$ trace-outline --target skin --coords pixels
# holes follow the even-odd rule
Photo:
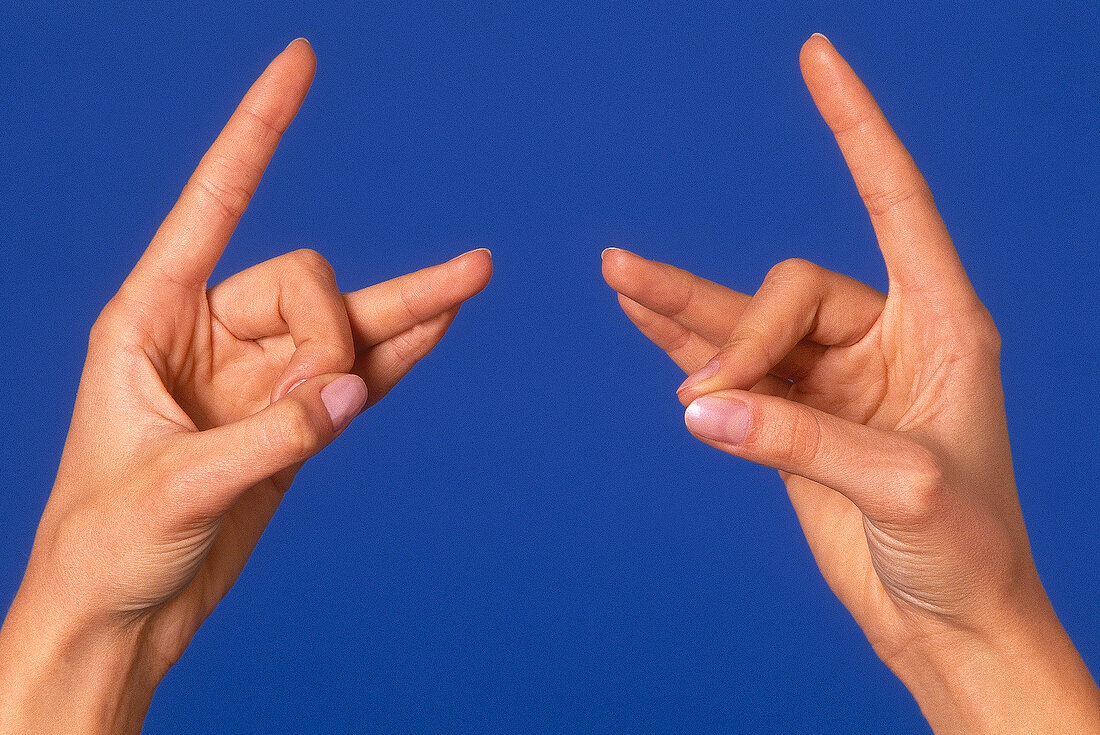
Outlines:
[[[207,281],[281,137],[303,100],[313,77],[316,60],[307,42],[298,39],[279,55],[259,78],[202,161],[139,262],[95,323],[59,472],[38,531],[24,580],[0,632],[0,733],[139,733],[153,690],[236,579],[302,463],[334,439],[361,409],[379,400],[443,336],[463,302],[486,286],[492,269],[488,250],[474,250],[445,263],[350,293],[340,293],[328,262],[313,251],[296,251],[249,268],[208,289]]]
[[[879,654],[913,692],[936,732],[1100,732],[1100,694],[1051,607],[1034,568],[1014,484],[1000,381],[997,331],[972,290],[923,179],[863,85],[823,36],[814,36],[801,52],[804,77],[854,176],[873,222],[890,275],[887,295],[801,260],[779,264],[752,297],[618,249],[604,252],[603,273],[635,324],[691,375],[679,390],[690,431],[719,450],[779,468],[818,565]],[[462,302],[486,286],[492,266],[485,250],[355,292],[341,293],[324,258],[303,250],[260,264],[207,289],[207,280],[312,78],[315,62],[307,43],[293,42],[258,80],[200,165],[138,264],[96,322],[56,483],[39,528],[23,583],[0,631],[0,732],[138,733],[155,687],[235,580],[303,461],[331,442],[364,407],[378,400],[442,337]]]
[[[911,690],[936,733],[1035,733],[1100,732],[1100,693],[1059,622],[1042,587],[1032,559],[1014,481],[999,367],[999,335],[966,275],[924,179],[864,85],[827,40],[818,34],[804,44],[800,59],[804,79],[825,122],[833,132],[871,218],[890,279],[887,294],[808,262],[793,259],[773,267],[754,296],[739,293],[674,267],[613,248],[604,252],[603,273],[629,319],[690,375],[678,391],[690,432],[724,452],[778,469],[822,575],[865,632],[876,652]]]

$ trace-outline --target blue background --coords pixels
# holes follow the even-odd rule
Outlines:
[[[0,9],[0,219],[3,223],[0,511],[0,606],[14,595],[60,454],[89,326],[143,249],[192,169],[254,77],[296,35],[309,37],[320,60],[316,80],[225,256],[219,277],[296,247],[315,247],[332,260],[343,288],[356,288],[486,245],[495,252],[495,279],[464,310],[439,348],[300,475],[241,579],[157,692],[146,732],[925,732],[919,711],[821,581],[775,473],[720,454],[688,436],[674,392],[680,372],[628,324],[599,276],[599,250],[619,244],[742,289],[754,289],[772,263],[796,254],[884,287],[884,270],[852,182],[797,73],[798,46],[815,30],[828,34],[870,86],[927,176],[979,292],[1003,330],[1006,387],[1020,490],[1037,562],[1057,609],[1092,669],[1100,667],[1097,458],[1100,199],[1100,11],[1096,3],[483,3],[141,3],[99,9],[66,3]]]

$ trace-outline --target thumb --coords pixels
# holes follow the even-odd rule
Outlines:
[[[355,374],[330,374],[312,378],[301,383],[277,401],[253,415],[235,422],[187,436],[184,464],[191,469],[185,472],[188,481],[183,483],[201,515],[215,517],[227,512],[248,489],[277,473],[307,460],[329,444],[349,424],[367,402],[367,388],[362,379]]]
[[[745,391],[725,390],[703,396],[690,403],[684,416],[688,428],[694,435],[722,451],[820,483],[848,497],[871,521],[911,521],[932,511],[943,483],[939,460],[927,447],[905,433],[885,431],[858,424],[788,399]]]

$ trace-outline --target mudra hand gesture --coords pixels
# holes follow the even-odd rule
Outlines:
[[[1094,684],[1052,610],[1033,563],[1014,483],[999,368],[1000,335],[974,292],[923,177],[864,85],[824,37],[814,36],[802,47],[801,64],[806,84],[845,157],[872,222],[890,276],[887,294],[803,260],[790,260],[773,267],[755,295],[742,294],[676,268],[612,248],[604,253],[603,272],[629,319],[690,375],[678,390],[689,430],[716,449],[779,469],[811,549],[828,584],[854,616],[878,654],[910,688],[937,732],[957,731],[1046,732],[1069,713],[1086,719],[1063,721],[1100,723],[1100,704]]]
[[[315,59],[308,43],[298,40],[276,58],[249,91],[197,169],[137,265],[96,322],[56,483],[38,532],[26,575],[0,637],[0,676],[15,686],[0,692],[0,730],[80,732],[96,721],[108,732],[137,731],[155,686],[234,582],[302,463],[334,439],[364,407],[378,400],[443,337],[463,301],[484,288],[491,274],[489,252],[475,250],[448,262],[350,293],[341,293],[328,263],[316,252],[301,250],[261,263],[208,288],[207,282],[281,137],[302,102],[313,78]]]

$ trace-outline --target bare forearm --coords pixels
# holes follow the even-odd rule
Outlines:
[[[115,631],[108,632],[57,625],[50,610],[37,605],[24,604],[18,596],[0,631],[0,730],[2,734],[70,733],[77,735],[104,733],[139,733],[156,685],[156,678],[146,673],[137,632]]]
[[[944,640],[934,649],[914,656],[895,669],[915,697],[936,735],[988,733],[996,735],[1100,732],[1100,690],[1053,611],[1049,610],[1018,625],[1006,624],[996,637]]]

